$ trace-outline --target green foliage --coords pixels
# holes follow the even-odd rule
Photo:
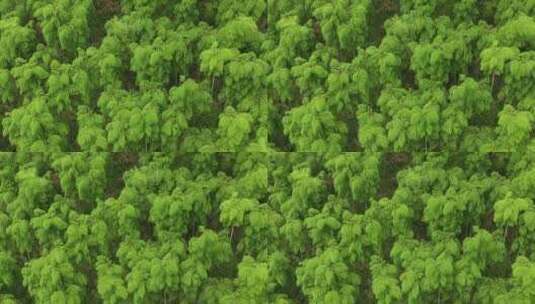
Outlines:
[[[0,47],[3,51],[0,55],[0,68],[8,68],[12,66],[17,58],[27,58],[35,48],[35,33],[31,28],[31,23],[27,26],[21,26],[20,18],[14,17],[9,18],[2,18],[0,21]]]
[[[10,150],[44,151],[42,135],[20,139],[23,127],[11,122],[9,117],[38,98],[45,98],[48,112],[61,127],[46,126],[46,132],[69,138],[67,142],[51,144],[56,151],[187,151],[191,152],[284,151],[306,152],[395,151],[512,151],[515,146],[529,144],[534,134],[526,127],[533,120],[522,112],[531,112],[520,104],[535,97],[535,60],[533,38],[533,1],[494,0],[481,5],[473,0],[450,2],[442,0],[430,1],[355,0],[259,1],[148,1],[144,0],[112,1],[32,0],[22,1],[2,0],[0,4],[0,46],[4,51],[0,56],[0,115],[3,137],[0,142]],[[522,126],[508,130],[511,120],[519,120]],[[238,120],[236,129],[230,128],[229,121]]]
[[[253,117],[248,113],[243,113],[237,112],[233,107],[227,107],[223,113],[220,116],[217,133],[220,139],[217,144],[219,151],[235,151],[245,146],[249,141],[249,137],[252,130],[251,126],[253,122]]]
[[[90,298],[105,303],[183,302],[188,303],[295,303],[301,301],[313,303],[353,303],[359,300],[368,303],[466,302],[471,300],[503,302],[509,298],[528,303],[532,299],[530,271],[535,248],[535,210],[533,206],[532,155],[524,153],[479,154],[443,153],[187,153],[53,153],[19,153],[0,153],[0,288],[8,301],[46,303],[52,298],[59,303],[88,303]]]
[[[60,155],[52,164],[59,174],[60,184],[66,196],[71,197],[74,193],[80,200],[91,201],[103,198],[106,185],[106,176],[108,157],[107,153],[91,154],[82,153],[80,154],[72,154]]]
[[[92,1],[60,1],[56,0],[46,4],[39,1],[33,6],[33,14],[38,21],[42,29],[42,33],[46,43],[52,46],[57,46],[61,49],[71,53],[75,52],[77,48],[86,46],[89,40],[89,24],[93,8]]]
[[[94,0],[0,0],[0,303],[135,303],[233,304],[362,303],[534,303],[535,261],[535,0],[265,0]]]
[[[297,282],[310,303],[330,303],[334,302],[343,303],[353,303],[357,298],[357,288],[360,283],[360,278],[358,274],[351,272],[346,264],[345,264],[339,251],[333,248],[331,248],[319,255],[304,261],[302,265],[296,270]]]
[[[326,102],[323,97],[319,97],[291,110],[283,119],[284,131],[289,137],[290,141],[299,152],[340,152],[342,149],[343,137],[347,131],[346,126],[336,121],[334,115],[328,110]]]
[[[372,286],[374,295],[377,299],[378,303],[383,303],[387,304],[391,303],[395,303],[401,299],[401,291],[397,277],[397,272],[396,268],[391,265],[385,265],[384,261],[382,261],[376,257],[372,258],[371,269],[373,277],[373,281]]]
[[[532,113],[525,111],[516,111],[511,105],[506,105],[503,110],[499,114],[498,127],[497,129],[499,146],[508,151],[513,150],[520,145],[529,139],[532,128],[534,118]]]
[[[123,277],[124,270],[118,265],[114,265],[109,262],[105,257],[99,257],[99,258],[95,266],[98,276],[98,281],[97,290],[99,294],[102,298],[104,303],[108,303],[112,304],[119,303],[127,299],[128,295]]]
[[[46,303],[49,301],[56,303],[82,303],[85,297],[85,287],[87,283],[87,278],[81,273],[76,271],[75,268],[69,261],[68,253],[61,247],[56,247],[46,255],[32,261],[22,269],[23,282],[37,303]]]

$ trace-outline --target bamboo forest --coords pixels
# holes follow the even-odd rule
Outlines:
[[[0,0],[0,304],[491,304],[535,304],[535,0]]]

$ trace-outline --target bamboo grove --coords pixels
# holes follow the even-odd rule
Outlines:
[[[535,0],[0,0],[0,304],[160,304],[329,304],[334,303],[427,304],[529,304],[535,302]]]

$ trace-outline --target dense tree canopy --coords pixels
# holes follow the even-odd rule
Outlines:
[[[214,152],[251,151],[308,152],[405,151],[512,152],[532,144],[535,115],[535,5],[532,0],[496,0],[480,2],[472,0],[395,1],[391,0],[270,0],[264,1],[200,0],[83,0],[1,0],[0,5],[0,146],[3,151],[75,151]]]
[[[171,303],[195,304],[466,303],[521,304],[535,302],[535,0],[0,0],[0,304]]]
[[[245,151],[236,153],[182,153],[92,152],[0,153],[0,303],[234,303],[496,303],[531,303],[535,300],[532,288],[535,265],[535,153],[386,153],[382,152],[266,153]]]

